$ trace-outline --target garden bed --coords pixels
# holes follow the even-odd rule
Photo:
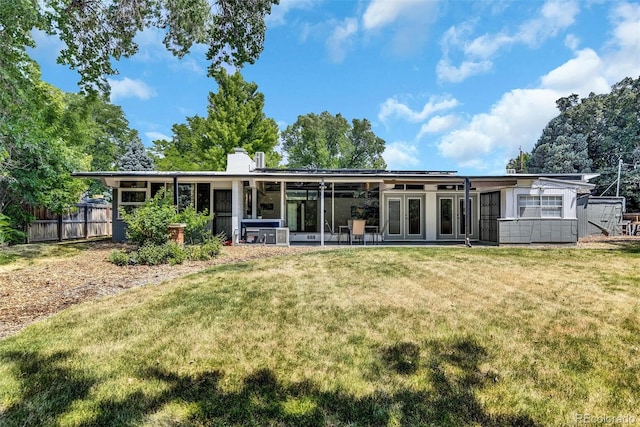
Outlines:
[[[257,245],[245,246],[225,246],[219,256],[209,261],[187,261],[180,265],[136,266],[119,267],[107,261],[108,254],[115,249],[123,249],[124,245],[101,241],[102,242],[76,243],[83,248],[70,256],[33,256],[28,263],[22,262],[11,263],[0,267],[0,339],[16,333],[27,325],[37,320],[51,315],[71,305],[102,296],[111,295],[136,286],[158,284],[164,281],[199,271],[210,266],[285,254],[320,249],[312,247],[281,247]]]

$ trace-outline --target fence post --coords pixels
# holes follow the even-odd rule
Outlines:
[[[62,236],[63,230],[63,218],[62,214],[58,214],[57,222],[58,221],[57,227],[58,241],[61,242],[63,241],[63,234]]]
[[[89,235],[89,231],[88,227],[89,223],[88,218],[88,206],[86,203],[84,206],[84,238],[87,239]]]

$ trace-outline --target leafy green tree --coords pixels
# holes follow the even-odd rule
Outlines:
[[[166,48],[176,56],[181,57],[188,53],[194,43],[208,45],[207,59],[211,61],[211,70],[217,69],[224,62],[238,67],[247,62],[253,63],[262,51],[266,28],[264,20],[278,0],[132,0],[110,1],[66,0],[12,0],[0,2],[0,27],[9,24],[20,31],[7,31],[19,46],[32,42],[28,34],[34,27],[56,35],[66,44],[57,61],[80,72],[82,88],[107,90],[106,75],[116,74],[111,61],[134,55],[139,48],[134,40],[137,33],[149,28],[156,28],[165,31],[164,43]]]
[[[25,87],[21,92],[22,98],[13,99],[8,106],[2,97],[0,124],[0,138],[3,147],[0,162],[0,212],[12,212],[11,216],[15,219],[24,206],[43,206],[54,212],[61,212],[70,205],[78,201],[85,184],[71,177],[71,171],[89,168],[90,157],[82,151],[68,145],[61,136],[61,114],[64,109],[63,93],[49,85],[39,81],[39,75],[35,75],[31,87]],[[28,106],[27,112],[14,111],[14,104]]]
[[[210,92],[207,118],[196,116],[185,119],[187,124],[177,124],[173,126],[173,136],[171,141],[162,140],[154,141],[156,166],[161,170],[224,170],[226,166],[227,154],[232,153],[234,148],[242,147],[251,155],[259,151],[265,153],[267,166],[276,166],[280,160],[280,156],[274,149],[278,142],[278,129],[274,120],[266,117],[263,111],[264,105],[264,95],[258,91],[255,83],[245,81],[239,71],[229,76],[222,68],[215,73],[218,89],[217,93]]]
[[[340,113],[334,116],[325,111],[319,115],[311,113],[303,116],[299,116],[295,123],[291,125],[282,133],[283,149],[287,155],[289,168],[310,168],[333,169],[349,168],[354,169],[383,169],[387,167],[382,157],[386,142],[373,133],[370,122],[366,119],[354,119],[351,126]]]
[[[119,170],[126,171],[137,171],[154,170],[154,165],[153,161],[148,155],[144,146],[138,138],[130,143],[126,153],[121,158],[119,162]]]

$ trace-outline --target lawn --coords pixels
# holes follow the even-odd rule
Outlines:
[[[581,424],[583,420],[602,421],[618,416],[640,424],[640,246],[629,246],[616,250],[478,248],[373,248],[341,249],[218,266],[203,272],[154,286],[146,286],[71,308],[0,342],[0,424],[11,426],[36,425],[351,425],[477,425],[488,426]]]

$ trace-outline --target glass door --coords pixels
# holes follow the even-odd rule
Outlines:
[[[395,195],[386,197],[386,218],[389,221],[385,237],[394,240],[415,240],[424,238],[424,217],[423,213],[424,199],[422,196]]]
[[[454,235],[454,211],[453,197],[440,197],[438,201],[438,238],[452,238]]]
[[[464,195],[446,195],[438,197],[438,239],[464,239],[466,236],[466,216],[467,212]],[[473,238],[477,238],[478,228],[476,223],[477,215],[477,196],[473,195],[469,197],[471,206],[470,213],[471,217],[470,222],[469,237]]]

